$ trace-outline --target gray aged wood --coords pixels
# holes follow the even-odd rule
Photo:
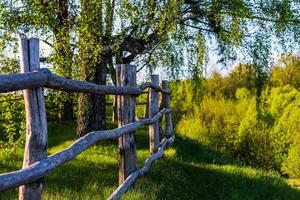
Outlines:
[[[46,157],[47,145],[47,125],[45,107],[43,89],[41,88],[37,88],[35,89],[30,89],[24,90],[25,107],[26,115],[26,142],[25,147],[23,164],[23,168],[26,168],[32,164]],[[39,53],[39,40],[34,38],[30,39],[20,38],[21,71],[24,72],[30,72],[36,70],[40,68]],[[19,190],[19,200],[36,200],[41,199],[42,192],[43,188],[43,183],[42,179],[41,179],[34,182],[20,187]]]
[[[113,130],[97,131],[91,132],[75,141],[73,144],[64,150],[44,158],[23,169],[8,173],[0,174],[0,192],[22,185],[27,184],[34,181],[39,179],[45,176],[55,169],[55,168],[72,159],[92,145],[99,141],[109,139],[117,138],[127,133],[132,132],[145,125],[152,124],[157,121],[166,113],[171,111],[165,109],[161,111],[151,119],[144,119],[134,122],[127,124],[119,128]]]
[[[145,113],[144,117],[147,118],[149,117],[149,97],[150,89],[148,89],[147,94],[146,106]]]
[[[117,122],[117,96],[116,94],[113,98],[113,106],[112,104],[113,108],[112,117],[112,122]]]
[[[168,138],[172,135],[173,129],[172,119],[171,112],[170,112],[165,115],[166,122],[166,126],[165,133],[167,138]],[[167,109],[171,109],[170,100],[170,95],[168,94],[164,94],[163,92],[162,97],[163,107]],[[167,80],[163,80],[162,83],[162,88],[165,90],[169,90],[168,86],[168,82]]]
[[[119,152],[120,156],[119,171],[119,184],[123,183],[129,174],[133,172],[136,168],[136,154],[135,135],[134,131],[124,135],[119,138]],[[118,98],[117,102],[118,108],[117,107],[118,113],[118,127],[122,127],[122,126],[135,121],[135,117],[136,97],[129,95],[123,95],[116,98]],[[117,85],[120,87],[136,87],[136,67],[132,65],[120,64],[122,65],[117,65],[116,71],[117,77]]]
[[[127,179],[112,193],[108,199],[109,200],[116,200],[120,199],[123,194],[132,186],[139,177],[143,175],[150,170],[151,166],[155,160],[159,159],[160,158],[164,155],[164,151],[167,145],[169,145],[174,142],[175,138],[174,134],[173,136],[172,136],[168,139],[164,138],[161,143],[158,151],[150,156],[145,162],[144,166],[140,169],[138,169],[129,175]]]
[[[154,89],[158,92],[164,93],[166,94],[170,94],[170,91],[168,90],[166,90],[159,86],[159,83],[155,84],[157,83],[150,82],[146,82],[148,83],[145,83],[138,87],[140,88],[140,89],[144,91],[145,89],[150,88]]]
[[[120,95],[125,94],[138,95],[142,94],[145,89],[150,88],[155,89],[163,93],[169,94],[169,91],[164,90],[160,87],[151,83],[146,83],[142,85],[137,88],[125,87],[120,87],[100,85],[88,82],[81,81],[75,80],[70,80],[63,77],[58,76],[54,74],[48,69],[44,68],[37,70],[33,72],[24,73],[20,73],[5,75],[0,75],[0,93],[4,93],[14,91],[25,89],[29,89],[41,87],[45,87],[60,90],[62,91],[79,92],[96,94],[105,95],[103,94]]]
[[[159,140],[159,121],[157,121],[157,122],[149,126],[149,148],[151,153],[153,153],[157,151],[158,150]],[[158,105],[158,92],[154,89],[151,88],[150,90],[149,99],[149,118],[153,117],[156,113],[157,114],[159,110]],[[153,85],[159,85],[159,76],[157,75],[151,75],[151,81]]]
[[[42,70],[26,73],[19,73],[7,75],[0,75],[0,93],[22,90],[23,89],[28,89],[41,87],[46,85],[49,75],[50,71],[48,70],[40,69]]]

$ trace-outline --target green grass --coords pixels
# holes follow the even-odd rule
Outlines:
[[[277,174],[246,166],[230,157],[213,150],[187,138],[182,138],[178,136],[175,141],[172,147],[166,151],[166,156],[158,161],[154,163],[149,173],[139,179],[135,185],[129,192],[124,195],[123,199],[173,199],[267,199],[300,199],[300,190],[294,189],[287,185],[287,180],[280,178]],[[105,199],[116,189],[118,181],[118,159],[117,140],[101,142],[93,146],[73,160],[63,165],[52,172],[45,180],[45,189],[43,195],[43,199],[55,200],[68,199],[76,200],[99,199]],[[70,124],[58,125],[53,123],[49,125],[49,154],[53,153],[65,148],[73,142],[75,130],[74,124]],[[0,151],[0,173],[18,169],[22,166],[22,150],[17,150],[12,152]],[[137,131],[138,165],[142,166],[145,159],[149,156],[147,130]],[[0,199],[17,199],[17,189],[13,189],[0,194]],[[109,128],[113,128],[112,124]]]

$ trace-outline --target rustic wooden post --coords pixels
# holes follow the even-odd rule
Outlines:
[[[145,118],[149,118],[149,96],[150,90],[148,90],[147,95],[146,103],[146,107],[144,115]]]
[[[159,142],[159,121],[158,121],[149,126],[149,132],[150,152],[153,153],[157,151],[158,150]],[[158,103],[158,92],[154,89],[151,88],[150,90],[149,99],[149,118],[151,118],[156,114],[159,112]],[[159,85],[159,76],[157,75],[151,75],[151,82],[156,85]]]
[[[113,107],[112,118],[112,122],[117,122],[117,97],[116,94],[113,98]]]
[[[136,153],[135,136],[135,132],[132,132],[119,137],[119,151],[120,155],[119,178],[119,184],[122,184],[129,174],[135,170],[136,170]],[[118,107],[118,126],[120,127],[124,125],[135,121],[135,116],[136,98],[131,95],[118,95],[117,101]],[[121,87],[136,87],[136,67],[132,65],[122,64],[117,66],[116,70],[117,78],[117,85]]]
[[[169,112],[165,114],[166,118],[165,116],[166,122],[166,128],[165,133],[167,138],[170,138],[172,134],[173,128],[171,113]],[[164,108],[169,109],[171,109],[170,100],[170,96],[169,94],[165,94],[163,93],[162,95],[162,99]],[[167,90],[169,90],[168,86],[168,82],[167,80],[163,80],[162,83],[162,89]]]
[[[35,89],[30,89],[24,90],[24,94],[26,115],[26,141],[24,154],[23,167],[24,168],[45,157],[47,148],[47,125],[45,107],[44,99],[43,88],[37,88]],[[34,38],[30,39],[20,38],[19,42],[20,50],[20,56],[21,72],[31,72],[40,68],[39,51],[39,40]],[[43,186],[43,181],[42,179],[27,185],[21,186],[19,189],[19,200],[40,200],[41,198]]]

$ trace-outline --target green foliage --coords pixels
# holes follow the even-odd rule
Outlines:
[[[162,1],[150,0],[146,1],[136,0],[112,1],[108,0],[54,1],[35,1],[3,0],[0,4],[0,55],[1,73],[19,72],[17,52],[16,32],[38,37],[50,46],[52,52],[43,60],[60,75],[92,82],[100,82],[99,79],[103,79],[105,84],[108,64],[112,78],[115,70],[113,64],[120,61],[118,57],[127,58],[126,62],[136,61],[139,67],[147,66],[150,73],[157,67],[167,67],[173,79],[183,74],[182,65],[188,65],[188,76],[192,79],[172,83],[172,104],[174,117],[180,131],[218,149],[232,154],[241,160],[261,166],[272,167],[294,176],[296,172],[291,170],[297,161],[295,135],[299,134],[298,120],[299,112],[299,58],[292,55],[283,56],[269,77],[270,57],[273,47],[280,46],[286,50],[300,43],[299,1],[257,1],[236,0],[232,1],[190,1],[176,0]],[[213,41],[222,58],[221,62],[235,59],[237,54],[243,53],[249,64],[239,66],[226,78],[215,72],[212,77],[205,80],[204,74],[208,56],[209,43]],[[1,135],[1,141],[17,141],[23,137],[24,123],[21,105],[3,103],[1,117],[5,122],[0,128],[5,134]],[[78,115],[85,122],[93,118],[92,97],[87,95],[79,95]],[[49,93],[49,99],[56,101],[46,104],[60,107],[57,113],[60,113],[64,102],[74,100],[73,96],[67,93],[58,93],[54,95]],[[137,108],[138,117],[143,111]],[[287,160],[293,161],[290,167]],[[266,85],[269,78],[271,85]]]
[[[278,118],[284,113],[284,109],[290,104],[296,103],[300,101],[299,91],[289,85],[286,85],[286,86],[275,88],[271,90],[271,93],[268,101],[269,107],[268,105],[270,113],[275,117]]]
[[[211,97],[205,97],[199,107],[195,107],[195,111],[194,114],[189,114],[184,117],[178,124],[177,128],[178,132],[191,137],[200,141],[207,145],[214,147],[220,150],[224,150],[230,148],[233,144],[233,140],[232,129],[235,125],[234,122],[238,119],[233,119],[238,116],[234,116],[235,111],[234,104],[225,100],[224,98],[219,99],[215,99]]]
[[[227,98],[235,98],[236,94],[236,92],[239,88],[243,88],[243,87],[247,89],[252,93],[254,92],[256,87],[255,83],[256,79],[255,68],[251,65],[246,65],[240,64],[233,69],[228,76],[224,77],[220,76],[222,75],[216,71],[214,71],[209,79],[207,79],[207,89],[210,94],[211,95],[216,97],[221,95]]]
[[[295,139],[288,152],[288,154],[287,158],[283,161],[282,166],[282,171],[287,174],[291,177],[300,177],[300,150],[299,152],[300,146],[300,140],[299,131],[298,134]]]
[[[0,130],[0,148],[4,150],[14,151],[14,149],[23,145],[25,140],[25,120],[24,101],[22,95],[18,93],[10,93],[12,94],[0,95],[0,123],[1,121]]]
[[[270,169],[277,170],[292,177],[299,177],[299,169],[298,165],[300,161],[299,153],[300,113],[300,91],[290,85],[286,85],[279,87],[272,86],[272,83],[262,91],[263,94],[261,103],[256,101],[255,84],[248,88],[249,78],[238,73],[239,66],[226,77],[223,77],[215,71],[212,76],[206,80],[205,90],[209,92],[196,102],[193,102],[194,99],[189,97],[192,90],[187,90],[186,85],[193,80],[187,80],[173,84],[172,91],[176,92],[172,99],[173,108],[178,113],[184,113],[183,117],[178,120],[176,130],[183,135],[215,148],[223,152],[229,153],[238,159],[252,165]],[[260,103],[261,110],[257,110],[258,103]],[[231,95],[235,92],[235,96]]]
[[[300,92],[292,88],[292,87],[288,85],[281,88],[274,88],[271,93],[271,98],[270,109],[274,114],[274,118],[276,119],[274,127],[271,133],[274,158],[275,165],[278,169],[282,167],[282,162],[286,162],[286,160],[292,147],[298,139],[300,131],[300,126],[299,128],[300,121],[299,117],[300,113],[300,107],[299,109],[300,101]],[[296,157],[292,159],[300,160]],[[287,166],[287,164],[284,165]]]
[[[272,67],[272,72],[271,81],[274,86],[283,86],[288,84],[298,89],[299,91],[300,87],[300,59],[298,56],[292,55],[286,55],[282,56],[277,65],[273,68]]]

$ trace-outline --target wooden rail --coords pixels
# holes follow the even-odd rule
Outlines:
[[[82,81],[74,80],[70,80],[52,73],[49,69],[45,68],[41,68],[31,72],[10,74],[8,75],[0,75],[0,93],[3,93],[15,91],[27,89],[31,89],[40,87],[44,87],[63,91],[76,92],[88,93],[102,95],[138,95],[143,94],[144,90],[148,88],[152,88],[166,94],[170,94],[169,90],[162,89],[160,86],[149,83],[145,83],[138,87],[122,87],[112,86],[100,85],[93,83]]]
[[[38,200],[42,198],[43,184],[43,179],[56,168],[66,162],[74,158],[92,145],[99,141],[109,139],[119,139],[120,164],[119,165],[119,186],[116,190],[108,199],[119,199],[133,184],[138,178],[149,170],[153,162],[162,156],[166,147],[174,141],[175,137],[172,133],[172,128],[171,111],[168,85],[167,81],[162,81],[162,88],[159,84],[159,79],[158,75],[151,75],[151,82],[136,87],[136,70],[135,66],[122,64],[116,66],[117,73],[117,86],[107,86],[76,80],[70,80],[56,75],[52,73],[47,69],[40,69],[39,62],[39,39],[32,39],[20,38],[20,47],[21,69],[22,73],[6,75],[0,75],[0,93],[24,90],[25,107],[26,115],[26,141],[24,155],[23,168],[19,170],[7,173],[0,174],[0,191],[4,191],[15,187],[19,187],[19,200]],[[65,91],[78,92],[106,95],[117,95],[116,99],[118,114],[118,128],[113,130],[95,131],[88,133],[74,142],[71,146],[57,153],[47,156],[47,145],[48,141],[47,130],[47,125],[43,87]],[[149,125],[149,148],[152,155],[145,161],[145,165],[139,169],[136,166],[136,150],[135,131],[145,125]],[[146,88],[150,88],[147,102],[147,106],[149,117],[141,120],[135,121],[136,96],[143,94]],[[161,120],[165,114],[166,122],[165,138],[159,143],[160,136]],[[160,96],[158,92],[162,93],[160,108],[158,104]]]
[[[97,142],[108,139],[112,139],[117,138],[128,133],[136,130],[142,126],[152,124],[160,119],[163,115],[170,111],[165,109],[161,111],[155,116],[151,119],[144,119],[134,122],[125,125],[119,128],[113,130],[97,131],[91,132],[75,141],[73,144],[64,150],[44,158],[36,162],[29,167],[16,171],[0,175],[0,191],[2,191],[22,185],[27,184],[31,182],[39,179],[50,173],[53,169],[74,158],[79,154]]]

